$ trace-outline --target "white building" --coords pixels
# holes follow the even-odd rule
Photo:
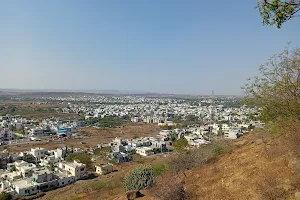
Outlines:
[[[149,147],[140,147],[136,148],[136,154],[138,154],[143,156],[147,156],[152,155],[154,154],[153,149]]]
[[[48,151],[47,150],[43,148],[38,147],[36,148],[31,148],[31,149],[30,153],[38,160],[43,159],[46,155]]]
[[[88,174],[86,171],[86,165],[78,162],[74,160],[74,162],[60,162],[58,166],[59,169],[67,171],[70,175],[75,177],[75,180],[87,178]]]
[[[111,173],[113,170],[113,165],[108,163],[109,164],[105,164],[95,165],[97,175],[98,174],[103,175]]]

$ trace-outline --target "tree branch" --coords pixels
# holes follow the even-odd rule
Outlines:
[[[300,6],[300,3],[296,3],[286,2],[279,2],[282,4],[293,6]],[[266,4],[274,6],[272,3],[268,2],[268,0],[264,0],[264,4],[265,2]]]

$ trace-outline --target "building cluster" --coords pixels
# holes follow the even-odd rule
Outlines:
[[[1,170],[0,177],[0,189],[15,196],[28,196],[36,194],[43,191],[46,191],[61,187],[72,183],[78,180],[87,178],[88,174],[86,170],[86,165],[74,160],[74,162],[66,162],[64,159],[66,155],[66,150],[61,148],[54,150],[47,150],[43,148],[33,148],[29,151],[27,151],[16,154],[10,154],[7,152],[2,152],[0,155]]]
[[[145,156],[153,155],[154,153],[165,152],[167,151],[166,143],[158,138],[151,137],[147,137],[145,138],[127,139],[115,138],[112,143],[112,154],[113,158],[117,159],[117,163],[118,162],[126,161],[129,156],[135,153],[140,155]]]
[[[236,139],[242,136],[247,132],[251,131],[255,127],[261,127],[265,125],[259,121],[253,121],[249,123],[237,124],[231,124],[229,125],[225,123],[216,124],[218,123],[199,125],[200,124],[189,125],[188,127],[179,129],[179,128],[174,129],[170,130],[164,130],[160,131],[159,135],[163,138],[164,141],[172,140],[182,139],[186,139],[190,146],[198,147],[204,144],[209,144],[213,138],[218,136],[222,136],[226,139]]]
[[[39,97],[38,100],[49,101],[57,101],[64,105],[61,109],[62,112],[72,113],[76,113],[81,115],[87,119],[108,116],[112,116],[131,119],[132,122],[141,122],[161,124],[174,125],[172,121],[179,120],[213,122],[248,122],[259,115],[259,110],[256,108],[250,108],[242,105],[238,97],[223,96],[217,97],[208,96],[186,97],[175,97],[171,96],[167,97],[157,97],[138,95],[107,95],[87,94],[85,95],[75,95],[56,97]]]
[[[27,119],[18,115],[14,116],[10,115],[0,116],[0,141],[7,141],[12,140],[14,135],[18,137],[32,136],[35,137],[46,136],[58,134],[68,134],[76,132],[80,128],[85,126],[85,122],[76,120],[61,120],[53,118],[46,119],[40,120]]]

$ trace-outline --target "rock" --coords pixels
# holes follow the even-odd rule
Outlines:
[[[135,200],[138,196],[138,191],[130,191],[126,193],[127,200]]]
[[[236,186],[238,186],[242,185],[242,181],[243,182],[241,179],[235,179],[231,182]]]
[[[298,190],[295,194],[295,198],[296,200],[300,200],[300,192]]]
[[[258,145],[259,145],[263,143],[263,140],[261,139],[259,139],[254,142]]]
[[[246,142],[245,140],[241,140],[243,141],[236,142],[235,145],[238,146],[243,146],[247,143]]]

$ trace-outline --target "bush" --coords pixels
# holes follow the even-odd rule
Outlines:
[[[165,165],[163,164],[161,165],[157,165],[153,167],[153,170],[154,176],[158,176],[164,173],[167,169]]]
[[[176,141],[176,138],[173,134],[170,139],[173,143],[174,142]]]
[[[0,195],[0,200],[11,200],[12,198],[13,197],[9,194],[5,192],[1,192]]]
[[[215,156],[217,156],[228,151],[228,146],[226,144],[222,143],[217,143],[212,145],[214,146],[213,148],[213,152]]]
[[[112,151],[111,147],[104,147],[102,148],[98,148],[93,151],[94,154],[98,156],[99,156],[100,159],[107,159],[108,154]]]
[[[145,189],[149,187],[153,184],[154,180],[154,175],[153,168],[150,166],[149,166],[142,165],[135,168],[125,175],[124,180],[124,187],[126,192],[131,191],[139,191],[143,189]]]
[[[188,141],[185,139],[180,139],[178,140],[177,140],[173,146],[174,146],[175,151],[180,151],[184,150],[184,148],[188,146]]]
[[[184,176],[185,174],[185,170],[188,170],[194,168],[199,167],[208,162],[214,161],[216,157],[217,156],[229,150],[229,147],[225,141],[215,141],[215,143],[209,145],[198,147],[200,148],[186,151],[180,151],[169,158],[167,162],[168,163],[168,167],[172,170],[174,174],[178,175],[182,172]]]

